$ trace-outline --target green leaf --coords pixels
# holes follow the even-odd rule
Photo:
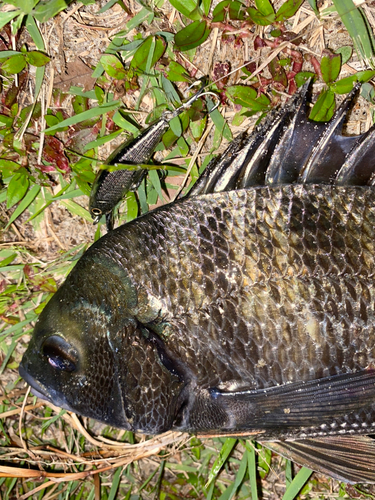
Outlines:
[[[17,74],[21,72],[26,66],[26,62],[25,57],[22,53],[17,55],[13,56],[8,59],[1,65],[1,69],[7,73],[12,74]]]
[[[334,52],[341,55],[341,62],[342,66],[344,64],[351,58],[352,54],[352,47],[348,46],[344,46],[340,47],[336,50]]]
[[[30,15],[28,15],[26,19],[26,23],[25,23],[27,30],[32,38],[36,46],[39,51],[44,51],[45,49],[44,41],[42,36],[37,25],[36,24],[35,19]]]
[[[226,13],[227,12],[227,8],[231,2],[231,0],[224,0],[220,2],[219,2],[214,9],[212,15],[213,17],[212,22],[224,22]]]
[[[12,126],[14,118],[1,114],[0,115],[0,127],[6,126],[5,127],[9,128]]]
[[[160,37],[155,37],[149,36],[145,41],[136,51],[131,62],[130,67],[138,70],[144,72],[146,69],[148,57],[152,46],[153,42],[155,42],[155,46],[154,51],[150,65],[150,68],[154,66],[157,61],[161,58],[165,50],[165,44],[164,40]]]
[[[62,206],[63,206],[69,210],[73,215],[76,215],[82,218],[91,223],[92,223],[92,218],[89,212],[75,202],[71,200],[64,200],[60,202]]]
[[[175,135],[179,137],[181,136],[183,131],[182,128],[180,120],[178,116],[176,116],[176,117],[171,120],[170,119],[169,125],[171,129],[174,134]]]
[[[184,51],[190,50],[197,47],[203,43],[208,37],[210,33],[210,29],[205,21],[195,21],[181,30],[176,34],[174,39],[175,45],[177,50]]]
[[[247,467],[247,455],[245,452],[242,457],[242,459],[240,463],[240,466],[236,475],[234,483],[230,486],[231,490],[228,500],[230,500],[233,498],[244,479]]]
[[[313,10],[316,15],[319,16],[319,9],[317,7],[317,0],[308,0],[308,2],[310,6]]]
[[[24,14],[29,14],[38,0],[8,0],[7,4],[8,3],[9,3],[21,9]]]
[[[185,16],[194,21],[198,21],[202,19],[202,13],[198,7],[198,3],[193,0],[170,0],[171,5],[177,10]]]
[[[321,70],[324,81],[328,84],[335,81],[338,77],[341,69],[341,55],[332,53],[327,50],[324,50],[326,55],[322,57],[321,64]]]
[[[375,75],[375,71],[373,70],[365,70],[357,73],[358,82],[365,83],[372,79]]]
[[[28,207],[33,201],[38,194],[40,190],[41,189],[39,185],[33,185],[32,187],[23,198],[11,216],[7,225],[5,229],[7,229],[11,223],[19,217]]]
[[[20,168],[20,165],[13,161],[4,159],[0,159],[0,171],[2,176],[2,180],[8,177],[16,170]]]
[[[241,2],[234,0],[230,2],[229,9],[229,18],[232,20],[244,20],[245,16],[246,9],[244,5]]]
[[[223,0],[216,6],[213,12],[213,22],[224,22],[227,11],[230,19],[235,20],[240,20],[244,19],[245,6],[240,2],[236,0]]]
[[[41,52],[35,51],[29,51],[31,52],[27,52],[25,56],[28,63],[34,66],[39,67],[45,66],[50,60],[50,58],[46,55]]]
[[[56,125],[60,123],[60,119],[53,115],[45,115],[45,120],[48,127],[56,126]]]
[[[149,26],[154,18],[154,14],[147,9],[146,8],[142,8],[142,10],[135,15],[132,19],[126,23],[126,27],[129,32],[133,29],[137,27],[144,22],[148,23]]]
[[[329,88],[334,92],[340,94],[345,94],[350,92],[353,88],[354,84],[358,81],[362,83],[365,83],[371,79],[375,76],[375,70],[366,70],[344,78],[332,84]]]
[[[362,85],[361,92],[361,96],[368,101],[368,102],[373,103],[375,102],[375,93],[374,89],[372,85],[368,83],[366,83]]]
[[[275,13],[272,4],[267,0],[257,0],[255,1],[257,9],[250,7],[247,10],[253,22],[259,25],[263,25],[264,26],[272,24],[275,20]]]
[[[215,133],[217,133],[221,136],[223,136],[226,140],[231,141],[233,138],[231,131],[228,125],[218,109],[211,111],[214,105],[211,99],[208,97],[206,98],[208,110],[210,111],[210,117],[213,122],[215,126]]]
[[[354,83],[356,83],[358,79],[356,74],[351,76],[347,77],[340,80],[331,85],[330,88],[332,91],[338,94],[345,94],[350,92],[353,88]]]
[[[291,17],[295,14],[302,4],[304,0],[287,0],[279,9],[276,14],[276,19],[274,19],[278,22],[283,22]]]
[[[198,141],[201,137],[205,129],[207,121],[207,116],[203,118],[195,121],[191,121],[189,125],[191,132],[195,140]]]
[[[28,189],[29,185],[29,180],[26,171],[22,172],[16,172],[12,178],[8,186],[7,191],[7,210],[13,206],[21,200],[25,195]],[[23,168],[19,170],[24,170]]]
[[[100,58],[100,62],[106,72],[109,76],[118,80],[125,79],[126,77],[126,71],[124,67],[122,62],[120,61],[118,57],[113,54],[105,54]]]
[[[163,198],[162,189],[159,176],[156,170],[150,170],[148,176],[150,181],[155,189],[157,193],[159,198],[163,201]]]
[[[332,117],[335,109],[335,105],[334,92],[327,90],[322,91],[317,100],[311,111],[309,118],[310,120],[328,122]]]
[[[21,28],[25,15],[22,11],[13,21],[11,25],[12,33],[15,36]]]
[[[45,1],[40,1],[32,12],[33,17],[38,21],[42,23],[46,22],[68,6],[64,0],[43,0]]]
[[[4,267],[8,265],[17,257],[17,253],[15,253],[10,250],[3,250],[1,251],[0,260],[0,267]],[[3,255],[7,255],[4,259],[3,257],[5,256]]]
[[[316,77],[316,74],[312,72],[304,71],[306,72],[300,72],[295,75],[295,80],[298,88],[305,84],[308,79]]]
[[[12,10],[14,11],[6,12],[0,12],[0,29],[4,27],[7,24],[13,19],[17,16],[20,15],[21,11],[19,10]]]
[[[270,1],[268,0],[255,0],[256,7],[263,16],[273,16],[274,14],[274,9]]]
[[[127,212],[127,221],[130,221],[134,219],[138,216],[138,205],[136,196],[134,192],[129,191],[126,196]]]
[[[11,56],[15,55],[19,55],[20,53],[21,52],[10,50],[6,51],[1,51],[0,54],[0,60],[9,58]]]
[[[139,130],[134,124],[129,121],[123,116],[122,115],[121,110],[117,110],[112,119],[113,119],[114,123],[121,128],[129,132],[135,136],[139,135],[140,131]]]
[[[202,0],[202,5],[205,16],[206,15],[207,17],[210,11],[211,5],[211,0]]]
[[[109,492],[108,499],[109,500],[115,500],[116,496],[117,496],[119,484],[121,479],[121,476],[123,471],[122,467],[118,467],[118,468],[113,475],[111,479],[111,488]]]
[[[249,478],[251,491],[251,500],[258,500],[257,474],[257,462],[256,457],[255,446],[250,442],[246,442],[245,446],[246,448],[247,459],[248,467]]]
[[[264,111],[269,106],[270,102],[266,96],[262,94],[258,98],[257,92],[254,88],[246,86],[238,85],[233,85],[235,86],[228,87],[225,91],[226,96],[230,99],[236,104],[238,104],[255,111]]]
[[[169,68],[167,71],[167,76],[168,80],[176,82],[182,81],[183,82],[189,81],[189,76],[186,70],[183,66],[178,63],[172,60],[169,64]]]
[[[80,114],[86,111],[88,111],[89,107],[89,100],[86,98],[79,95],[75,96],[72,103],[74,112],[76,114]]]

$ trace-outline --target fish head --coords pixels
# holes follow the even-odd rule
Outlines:
[[[67,280],[49,302],[38,319],[32,338],[20,366],[20,374],[31,387],[35,395],[65,409],[123,429],[156,434],[171,428],[181,405],[181,393],[184,387],[184,380],[168,357],[161,340],[132,314],[138,303],[136,291],[124,274],[106,262],[102,265],[97,257],[93,262],[80,261]],[[90,280],[90,270],[94,264],[96,271],[94,278]],[[82,281],[82,273],[86,273],[86,282]]]
[[[105,332],[107,320],[104,314],[84,305],[73,307],[56,295],[51,300],[41,315],[36,325],[31,341],[20,366],[20,374],[30,385],[35,395],[69,411],[88,416],[115,426],[130,430],[131,426],[124,412],[118,380],[116,376],[115,357]]]

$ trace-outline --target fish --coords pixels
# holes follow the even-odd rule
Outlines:
[[[123,169],[112,171],[105,169],[101,169],[98,173],[92,185],[89,201],[89,210],[94,224],[98,223],[104,214],[106,218],[106,226],[108,231],[112,230],[114,226],[113,215],[113,210],[129,191],[136,191],[147,173],[146,169],[133,170]],[[189,99],[174,111],[165,111],[159,120],[152,124],[144,130],[134,139],[127,141],[119,146],[106,160],[105,165],[138,165],[147,163],[150,159],[161,139],[164,133],[168,130],[170,121],[177,116],[190,107],[192,103],[200,97],[204,92],[207,79],[203,79],[200,89]]]
[[[187,194],[107,233],[86,251],[39,317],[19,371],[36,396],[66,409],[122,429],[155,435],[173,429],[203,436],[248,436],[296,462],[346,482],[375,482],[375,397],[375,255],[374,126],[361,136],[346,137],[342,130],[344,118],[359,89],[357,85],[327,123],[315,123],[308,119],[309,86],[308,82],[284,107],[275,111],[250,134],[239,134],[220,157],[212,161]]]

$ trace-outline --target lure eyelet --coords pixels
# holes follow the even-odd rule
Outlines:
[[[91,210],[92,214],[96,216],[100,216],[102,215],[102,211],[98,208],[92,208]]]

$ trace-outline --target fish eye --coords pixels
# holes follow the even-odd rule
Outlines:
[[[93,215],[97,216],[102,215],[102,211],[98,208],[92,208],[91,211]]]
[[[77,368],[78,358],[78,354],[72,345],[65,341],[61,336],[54,335],[47,338],[43,344],[42,349],[43,354],[47,357],[50,365],[57,370],[62,371],[72,372]]]

